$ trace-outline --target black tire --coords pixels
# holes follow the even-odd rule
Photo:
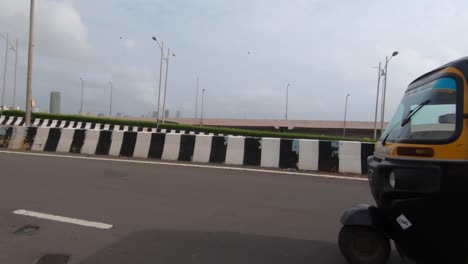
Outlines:
[[[343,226],[340,231],[338,243],[341,252],[348,262],[352,264],[385,264],[388,260],[390,255],[391,249],[390,241],[383,233],[371,228],[356,226]]]

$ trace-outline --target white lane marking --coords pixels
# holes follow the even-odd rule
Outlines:
[[[368,181],[368,179],[362,177],[340,176],[323,174],[309,173],[305,173],[289,171],[281,171],[261,169],[257,169],[241,167],[228,167],[222,166],[204,165],[196,164],[174,163],[165,162],[149,161],[133,160],[117,159],[109,158],[87,157],[79,156],[59,155],[40,153],[23,152],[9,151],[0,151],[0,153],[21,155],[40,156],[60,158],[76,159],[85,160],[92,160],[114,162],[131,163],[142,164],[163,165],[172,166],[187,167],[198,168],[215,169],[226,170],[239,171],[256,172],[276,174],[287,175],[292,175],[313,177],[335,179],[349,180],[362,181]]]
[[[102,223],[89,221],[78,219],[54,215],[31,211],[21,209],[19,210],[13,211],[14,214],[28,216],[37,218],[50,220],[55,221],[72,224],[84,226],[88,227],[92,227],[100,229],[109,229],[113,226],[108,224]]]

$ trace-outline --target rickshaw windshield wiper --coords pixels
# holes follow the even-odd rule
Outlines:
[[[430,100],[426,100],[420,104],[414,109],[410,111],[407,117],[402,120],[401,125],[402,127],[409,123],[410,122],[412,117],[421,109],[430,102]]]
[[[382,145],[385,146],[387,140],[392,131],[401,123],[401,127],[402,127],[409,123],[412,117],[422,108],[429,103],[430,103],[430,100],[426,100],[420,104],[414,109],[410,111],[406,117],[402,119],[396,124],[391,128],[385,137],[382,141]]]

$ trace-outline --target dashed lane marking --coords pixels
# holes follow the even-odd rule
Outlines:
[[[95,228],[102,229],[108,229],[112,228],[112,225],[107,224],[98,222],[94,222],[90,221],[67,217],[37,212],[20,209],[20,210],[13,211],[14,214],[32,217],[43,219],[60,222]]]

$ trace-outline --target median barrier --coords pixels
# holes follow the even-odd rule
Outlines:
[[[211,147],[211,149],[209,153],[209,162],[214,163],[225,163],[226,161],[227,153],[227,149],[229,141],[229,137],[219,136],[212,136]]]
[[[197,135],[199,136],[195,136],[195,145],[193,157],[193,161],[195,162],[199,162],[206,163],[210,161],[210,156],[212,149],[213,136],[205,135]],[[193,137],[195,135],[188,135]]]
[[[223,134],[211,133],[200,132],[196,131],[191,131],[172,129],[165,129],[150,127],[133,126],[123,125],[104,124],[88,122],[58,120],[37,118],[33,118],[31,126],[36,127],[61,128],[65,128],[84,129],[120,131],[129,132],[149,132],[154,133],[158,132],[163,133],[171,133],[184,134],[201,135],[224,136]],[[23,126],[25,122],[23,117],[19,117],[2,115],[0,117],[0,125],[11,126]]]
[[[260,138],[255,138],[245,137],[244,140],[244,153],[243,157],[244,157],[242,166],[243,165],[258,166],[260,166],[261,162],[261,143],[262,139]]]
[[[110,150],[112,142],[112,131],[101,131],[100,135],[99,136],[98,143],[96,149],[96,155],[109,155]]]
[[[133,157],[140,158],[148,158],[148,155],[151,141],[152,133],[144,132],[139,132],[137,135]]]
[[[49,131],[48,135],[43,151],[52,152],[56,152],[56,150],[58,146],[59,141],[61,137],[62,129],[56,128],[50,128]]]
[[[70,152],[70,150],[73,140],[75,130],[73,129],[67,129],[63,128],[62,131],[61,135],[56,151],[58,152],[67,153],[65,152]]]
[[[261,155],[260,166],[262,167],[266,167],[277,168],[279,165],[280,145],[281,139],[277,138],[262,138],[261,141]]]
[[[44,127],[39,127],[34,138],[31,150],[36,151],[43,151],[45,147],[45,145],[49,136],[49,134],[50,128]]]
[[[339,151],[339,173],[351,173],[357,171],[361,171],[361,156],[355,153],[361,153],[361,142],[340,142]]]
[[[151,140],[148,153],[148,158],[155,159],[162,159],[165,142],[166,138],[166,134],[162,133],[151,133]]]
[[[299,153],[300,144],[299,140],[295,139],[281,139],[280,143],[279,158],[279,167],[285,169],[298,169]]]
[[[17,119],[13,122],[12,123],[13,126],[18,126],[23,124],[24,122],[23,120],[25,119],[22,117],[17,117]]]
[[[26,136],[26,128],[24,127],[15,127],[12,131],[12,135],[10,140],[9,143],[8,148],[11,149],[18,150],[22,149],[24,144],[24,140]]]
[[[226,155],[225,163],[231,165],[243,165],[244,156],[245,142],[245,137],[235,136],[237,137],[228,137]]]
[[[96,151],[97,146],[100,134],[100,131],[92,130],[85,130],[85,138],[84,143],[81,150],[81,153],[84,154],[94,155]]]
[[[301,170],[308,170],[317,171],[318,169],[319,146],[319,141],[317,140],[306,140],[303,139],[299,140],[299,155],[298,168]]]
[[[240,165],[302,170],[359,174],[365,174],[367,170],[367,157],[373,154],[374,144],[358,142],[346,142],[268,138],[256,138],[236,136],[223,136],[149,132],[145,131],[135,132],[120,130],[107,130],[39,127],[7,126],[2,126],[4,134],[0,140],[0,148],[67,153],[77,153],[91,155],[100,155],[129,157],[205,163],[211,162],[232,165]]]
[[[124,132],[122,131],[115,131],[115,129],[112,133],[111,139],[111,143],[108,155],[113,156],[119,156],[122,145],[124,134]]]
[[[177,134],[173,134],[169,133],[170,134],[166,134],[163,151],[162,158],[164,160],[178,160],[179,154],[179,148],[181,140],[181,135]]]
[[[86,135],[86,131],[81,129],[75,129],[73,136],[72,145],[71,143],[70,152],[73,153],[81,153],[82,147],[83,147]]]

